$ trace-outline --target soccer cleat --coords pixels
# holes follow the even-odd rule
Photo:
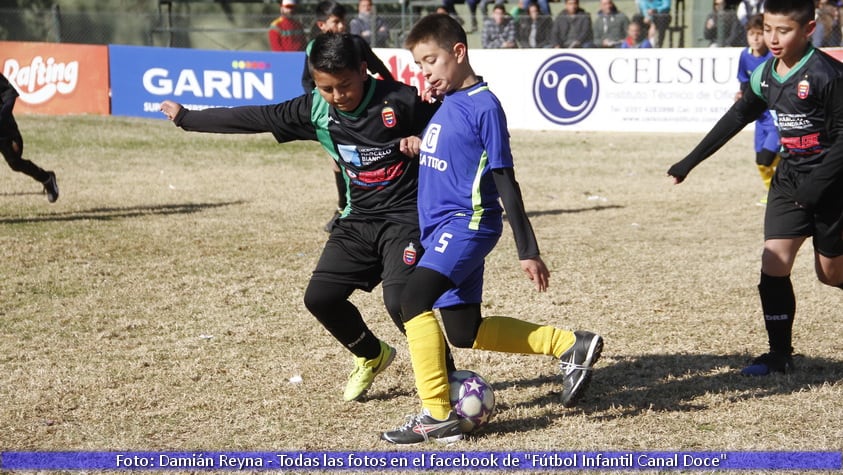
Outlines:
[[[575,344],[571,348],[561,355],[559,363],[563,375],[562,402],[565,407],[571,407],[575,406],[590,382],[592,375],[593,365],[599,360],[603,347],[603,340],[601,336],[590,332],[582,331],[575,331]]]
[[[431,440],[441,444],[450,444],[463,439],[463,433],[460,427],[460,420],[454,411],[450,411],[446,420],[439,420],[432,417],[427,409],[423,409],[422,413],[415,416],[408,416],[407,421],[404,425],[393,430],[381,433],[381,439],[394,444],[403,445],[424,443]]]
[[[384,342],[380,341],[381,352],[377,358],[371,359],[360,357],[355,358],[355,368],[351,373],[345,389],[343,397],[345,401],[354,401],[362,397],[373,383],[375,377],[390,365],[395,356],[395,349]]]
[[[45,193],[49,202],[54,203],[58,199],[59,195],[59,191],[56,179],[56,175],[53,171],[48,172],[48,177],[43,183]]]
[[[751,364],[741,370],[741,375],[752,376],[766,376],[773,372],[784,373],[790,372],[794,369],[792,357],[786,354],[774,352],[770,352],[755,358]]]

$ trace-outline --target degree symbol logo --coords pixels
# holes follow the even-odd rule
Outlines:
[[[576,55],[565,53],[551,57],[543,63],[535,75],[533,85],[533,94],[536,105],[541,113],[550,121],[562,125],[570,125],[581,121],[591,113],[597,101],[599,88],[597,76],[594,70],[588,62]]]

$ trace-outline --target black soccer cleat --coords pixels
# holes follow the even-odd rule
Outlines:
[[[741,375],[752,376],[766,376],[772,373],[789,373],[794,369],[792,355],[776,352],[769,352],[755,358],[751,364],[741,370]]]
[[[576,339],[574,345],[560,356],[559,363],[563,376],[563,384],[561,400],[565,407],[572,407],[576,405],[592,378],[593,366],[598,360],[603,348],[603,340],[601,336],[588,331],[578,331],[574,332]]]
[[[59,195],[59,190],[56,179],[56,176],[54,172],[50,171],[48,174],[48,178],[42,182],[44,189],[44,193],[46,194],[47,198],[50,203],[54,203],[58,199]]]

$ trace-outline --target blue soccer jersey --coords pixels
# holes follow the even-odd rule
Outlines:
[[[743,49],[740,55],[737,76],[738,81],[742,84],[749,82],[753,71],[759,66],[772,57],[772,53],[769,51],[764,56],[756,56],[751,48],[748,47]],[[756,121],[756,127],[760,126],[765,127],[776,127],[772,116],[768,110]],[[757,143],[756,145],[756,151],[760,151]]]
[[[449,93],[425,129],[420,156],[418,199],[422,237],[430,234],[433,229],[445,220],[454,217],[468,218],[468,229],[477,230],[481,224],[500,227],[502,210],[497,189],[490,173],[491,169],[512,167],[513,163],[506,120],[503,110],[497,98],[489,89],[484,81],[469,88]]]
[[[418,204],[422,244],[426,250],[419,264],[448,276],[458,287],[442,296],[436,303],[436,308],[465,303],[481,302],[483,263],[486,255],[493,249],[502,231],[502,209],[497,188],[490,171],[499,168],[511,168],[513,164],[506,118],[500,103],[484,81],[473,86],[447,94],[442,105],[430,121],[423,136],[420,155]]]

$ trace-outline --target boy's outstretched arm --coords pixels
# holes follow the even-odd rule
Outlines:
[[[547,289],[550,273],[541,257],[535,234],[525,210],[520,188],[514,176],[514,170],[511,168],[493,169],[493,177],[513,232],[521,268],[534,283],[536,288],[540,293]]]
[[[742,96],[722,117],[694,149],[684,158],[670,167],[667,172],[668,176],[672,177],[675,184],[681,183],[693,168],[718,150],[748,124],[756,120],[767,108],[766,102],[758,96],[749,87]]]

